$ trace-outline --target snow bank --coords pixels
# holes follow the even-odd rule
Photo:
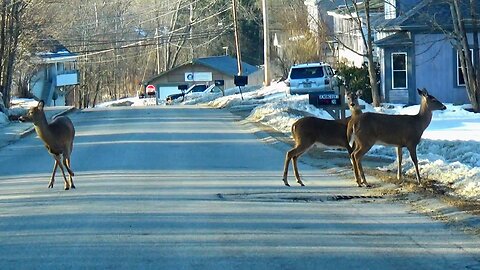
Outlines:
[[[8,116],[2,112],[0,112],[0,126],[8,123],[9,121]]]

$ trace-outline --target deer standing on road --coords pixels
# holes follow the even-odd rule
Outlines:
[[[347,124],[350,118],[334,120],[329,120],[308,116],[297,120],[292,126],[291,130],[295,145],[291,150],[287,152],[284,165],[283,181],[286,186],[290,186],[287,179],[289,164],[292,159],[293,167],[295,176],[298,184],[304,186],[299,175],[297,161],[299,157],[310,149],[315,144],[318,146],[325,148],[332,148],[339,147],[347,149],[350,158],[352,155],[352,148],[347,137]],[[348,102],[358,104],[358,96],[354,93],[349,93],[347,96]]]
[[[24,121],[33,122],[35,130],[40,139],[44,142],[46,148],[53,157],[55,161],[52,175],[49,183],[48,188],[53,188],[55,174],[58,166],[61,169],[65,183],[64,187],[66,191],[71,188],[75,188],[73,181],[74,172],[71,170],[70,161],[71,154],[73,147],[73,142],[75,134],[74,126],[71,120],[65,116],[56,117],[51,123],[48,123],[44,112],[44,101],[39,101],[38,105],[29,109],[29,110],[25,116],[20,117],[20,121]],[[69,178],[68,182],[63,167],[64,165],[69,174]],[[61,160],[63,156],[63,161]]]
[[[348,129],[355,144],[352,156],[354,164],[354,173],[358,184],[360,182],[368,187],[361,162],[363,157],[371,148],[375,144],[392,145],[397,147],[397,159],[398,163],[397,174],[397,179],[401,181],[402,168],[402,148],[407,147],[416,171],[416,179],[420,185],[420,176],[416,151],[417,146],[425,129],[429,126],[432,118],[432,111],[437,110],[446,110],[445,105],[429,94],[426,89],[417,89],[418,93],[421,97],[421,105],[418,114],[414,115],[393,115],[374,113],[354,113],[356,107],[351,105],[352,115]]]

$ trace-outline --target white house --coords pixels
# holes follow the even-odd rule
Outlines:
[[[30,90],[35,97],[44,101],[47,106],[62,106],[66,105],[66,96],[73,86],[79,84],[79,74],[76,67],[77,55],[71,52],[56,41],[51,41],[52,44],[46,46],[47,50],[36,54],[33,61],[40,67],[29,83]]]

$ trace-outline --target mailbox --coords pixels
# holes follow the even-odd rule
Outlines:
[[[315,106],[316,106],[341,105],[341,101],[340,96],[339,94],[333,91],[325,91],[323,92],[313,93],[309,94],[309,103]]]

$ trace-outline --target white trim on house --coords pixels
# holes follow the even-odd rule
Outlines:
[[[459,60],[460,57],[459,56],[458,51],[456,51],[456,85],[459,86],[465,86],[465,79],[463,84],[460,83],[460,76],[461,68]],[[473,49],[470,49],[471,57],[472,61],[473,59]]]
[[[391,55],[391,77],[392,89],[398,90],[402,89],[407,89],[408,87],[408,56],[407,52],[393,52]],[[394,64],[394,55],[404,55],[405,59],[405,69],[395,69]],[[399,87],[395,87],[395,72],[404,72],[405,74],[405,86]]]

